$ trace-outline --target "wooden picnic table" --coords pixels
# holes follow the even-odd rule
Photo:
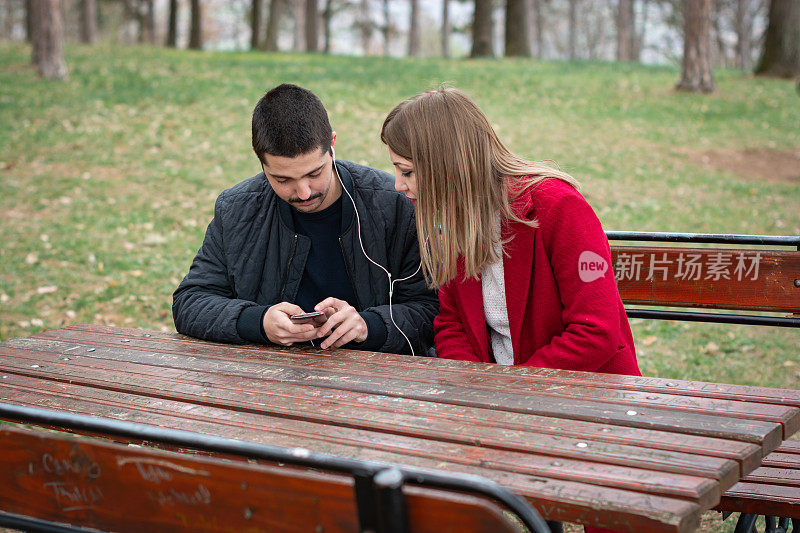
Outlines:
[[[348,457],[481,475],[515,491],[529,500],[545,518],[629,531],[680,532],[696,530],[702,513],[718,504],[722,493],[760,465],[762,458],[800,428],[800,391],[474,363],[345,350],[322,351],[312,348],[226,345],[201,341],[177,334],[91,325],[76,325],[0,343],[0,402],[86,414],[280,446],[296,447]]]

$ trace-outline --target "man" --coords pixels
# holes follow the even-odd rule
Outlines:
[[[418,270],[420,260],[412,202],[393,189],[393,178],[387,173],[345,161],[334,161],[336,133],[332,131],[325,108],[313,93],[296,85],[283,84],[269,91],[256,105],[252,120],[252,145],[264,171],[223,192],[216,201],[215,215],[186,277],[173,294],[173,316],[178,332],[212,341],[273,343],[286,346],[309,342],[324,349],[344,346],[355,349],[424,355],[433,340],[432,320],[438,310],[438,300]],[[323,311],[328,320],[321,325],[293,321],[290,316],[312,311]]]

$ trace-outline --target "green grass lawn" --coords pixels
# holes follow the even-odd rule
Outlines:
[[[756,177],[748,165],[723,171],[701,166],[702,154],[715,149],[734,154],[746,149],[781,152],[800,149],[800,99],[789,81],[756,79],[731,71],[716,72],[719,91],[711,96],[679,94],[671,89],[679,76],[675,68],[606,63],[511,60],[452,61],[429,59],[348,58],[314,55],[212,54],[139,47],[67,47],[70,78],[65,83],[41,81],[30,67],[28,47],[3,43],[0,52],[0,340],[79,322],[172,330],[171,293],[183,276],[200,244],[218,192],[260,171],[250,147],[250,112],[264,91],[281,82],[294,82],[314,90],[325,102],[338,135],[337,155],[391,171],[389,160],[377,134],[386,112],[401,99],[444,83],[466,90],[481,106],[510,148],[528,158],[553,160],[583,183],[583,192],[609,229],[771,234],[800,234],[800,169],[790,178]],[[796,388],[800,385],[800,333],[790,329],[633,321],[639,359],[645,375]]]
[[[672,88],[679,75],[674,68],[591,62],[540,62],[528,60],[456,60],[326,57],[321,55],[200,53],[141,47],[67,47],[70,78],[65,82],[41,81],[30,67],[28,47],[0,43],[0,335],[0,340],[80,321],[172,330],[171,295],[199,246],[218,192],[260,171],[250,147],[250,112],[264,91],[281,82],[295,82],[316,91],[326,105],[338,135],[337,155],[391,171],[378,131],[386,112],[401,99],[444,83],[461,88],[474,97],[511,148],[527,158],[553,160],[581,181],[584,193],[608,229],[622,229],[800,235],[800,169],[792,180],[755,178],[746,167],[719,171],[699,165],[700,155],[709,150],[797,150],[800,145],[800,99],[789,81],[755,79],[733,71],[717,71],[718,93],[708,96],[677,94]],[[649,375],[797,388],[800,383],[800,333],[789,329],[634,321],[641,368]]]

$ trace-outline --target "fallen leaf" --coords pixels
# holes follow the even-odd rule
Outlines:
[[[157,245],[165,243],[167,239],[163,235],[157,234],[149,234],[145,236],[143,243],[147,245]]]
[[[786,367],[796,366],[797,363],[793,362],[795,361],[788,360],[786,361],[784,361],[783,366]]]
[[[45,294],[55,293],[58,289],[58,287],[56,286],[43,286],[38,288],[37,289],[36,293],[41,295]]]
[[[29,253],[28,255],[27,253],[25,260],[26,264],[32,265],[37,263],[38,261],[38,255],[34,253]]]
[[[715,343],[713,342],[709,342],[704,348],[705,351],[710,352],[715,352],[719,350],[719,346]]]
[[[646,337],[642,340],[642,344],[648,346],[654,343],[658,340],[658,337],[654,336],[655,335],[651,335],[647,337]]]
[[[30,320],[31,327],[32,326],[38,327],[42,327],[44,326],[44,322],[43,320],[38,318],[35,318]]]

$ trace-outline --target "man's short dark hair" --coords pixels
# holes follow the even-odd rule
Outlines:
[[[252,144],[257,157],[264,163],[264,154],[286,157],[294,157],[311,152],[317,149],[328,150],[332,140],[332,130],[326,110],[318,97],[308,90],[293,84],[282,84],[268,91],[260,100],[253,111],[252,122]]]

